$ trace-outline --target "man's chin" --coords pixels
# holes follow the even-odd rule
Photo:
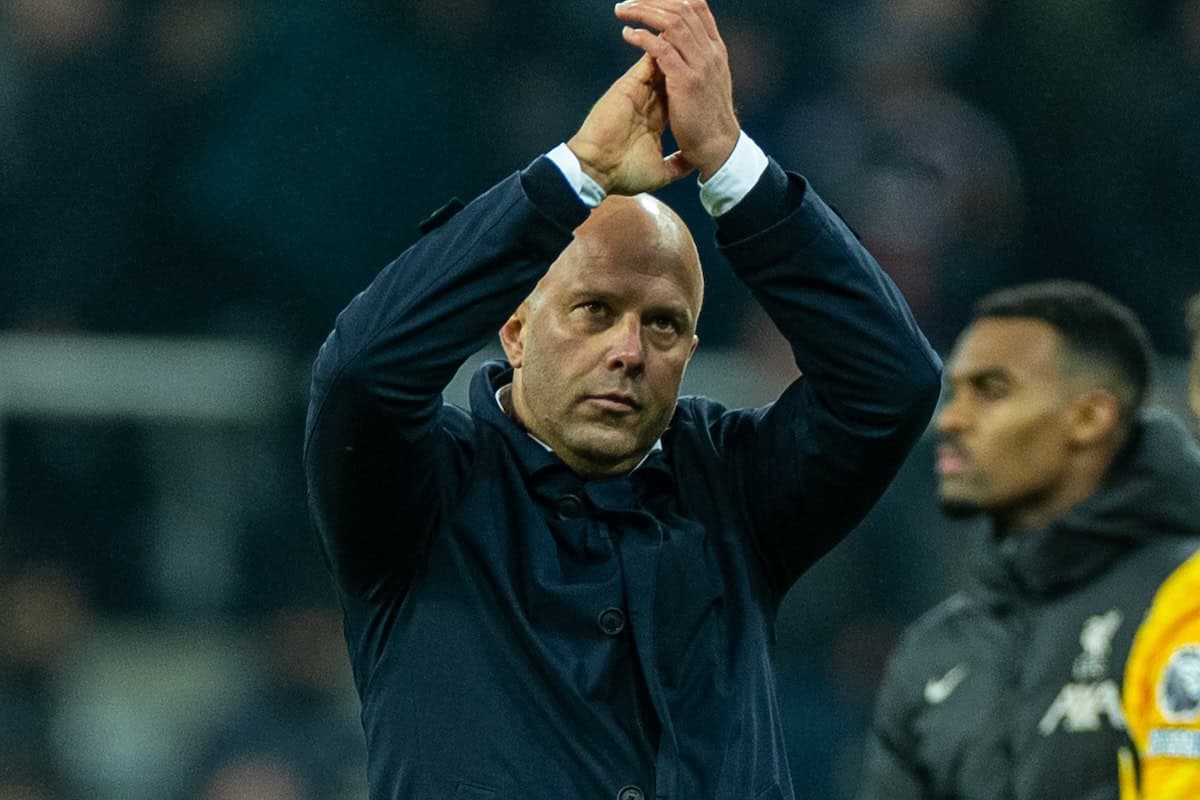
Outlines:
[[[649,450],[649,446],[642,447],[637,439],[624,432],[610,430],[601,432],[592,432],[593,435],[577,439],[570,448],[578,459],[588,463],[592,468],[606,474],[616,474],[627,472],[637,465]]]
[[[940,500],[940,505],[943,515],[950,519],[967,519],[978,516],[985,511],[977,502],[968,499],[942,496]]]

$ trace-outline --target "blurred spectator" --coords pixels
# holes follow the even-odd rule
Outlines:
[[[49,800],[69,796],[63,784],[62,765],[56,751],[51,728],[60,668],[90,624],[91,614],[83,589],[70,571],[55,563],[13,565],[8,555],[0,554],[0,663],[0,800]]]
[[[0,4],[0,328],[112,330],[128,315],[116,289],[128,264],[140,257],[143,236],[137,212],[147,200],[143,177],[153,141],[129,9],[122,0],[10,0]],[[6,420],[6,460],[17,467],[7,470],[5,539],[27,557],[57,559],[71,565],[92,597],[128,607],[142,598],[122,591],[136,588],[139,562],[135,554],[141,538],[136,532],[138,477],[125,455],[127,429],[98,430],[89,424],[52,430],[12,425]]]
[[[125,4],[119,0],[10,0],[0,6],[7,61],[8,128],[5,138],[14,153],[0,170],[0,232],[3,236],[4,269],[0,270],[0,325],[45,328],[109,328],[126,313],[113,290],[124,266],[137,257],[143,233],[138,226],[138,211],[146,201],[143,180],[153,140],[136,44]]]
[[[1187,293],[1200,287],[1196,183],[1200,168],[1197,128],[1200,104],[1198,16],[1194,0],[1099,0],[1083,4],[1070,0],[1012,0],[991,3],[971,58],[958,73],[966,92],[1005,123],[1024,165],[1029,206],[1028,261],[1038,277],[1067,277],[1087,281],[1109,290],[1143,316],[1155,345],[1168,352],[1182,353],[1185,345],[1175,324]]]
[[[350,686],[340,616],[333,610],[295,607],[275,613],[266,625],[265,673],[250,699],[211,731],[208,743],[201,748],[202,760],[192,771],[195,778],[183,797],[207,800],[348,800],[365,795],[365,747],[355,714],[357,706]]]
[[[182,232],[203,247],[211,262],[225,265],[238,292],[226,305],[226,317],[213,320],[229,330],[269,336],[308,356],[338,309],[372,275],[416,237],[417,223],[432,211],[428,197],[470,196],[488,181],[486,152],[463,146],[459,131],[476,130],[476,89],[472,18],[482,23],[483,0],[456,2],[458,17],[425,2],[404,8],[362,0],[346,7],[317,0],[270,6],[253,23],[237,82],[184,158],[170,195],[181,216]],[[461,38],[446,42],[449,32]]]
[[[1183,354],[1189,344],[1178,322],[1188,295],[1200,290],[1200,111],[1200,0],[1174,0],[1160,30],[1108,61],[1090,94],[1091,117],[1081,129],[1081,144],[1076,153],[1088,190],[1082,193],[1088,218],[1088,268],[1098,283],[1118,294],[1140,312],[1156,344],[1167,353]]]
[[[219,766],[201,795],[199,800],[312,800],[315,796],[308,787],[297,775],[296,765],[287,763],[268,757],[236,758]]]
[[[131,612],[148,608],[149,599],[146,568],[152,531],[145,516],[150,499],[148,477],[141,468],[140,436],[134,426],[39,420],[0,420],[4,427],[4,529],[0,538],[11,557],[25,561],[47,560],[68,566],[100,612]]]
[[[795,109],[784,126],[791,145],[816,187],[834,201],[901,288],[934,346],[946,347],[967,318],[970,298],[1020,276],[1019,248],[1024,216],[1017,159],[1002,127],[951,89],[947,77],[970,47],[981,8],[975,0],[940,3],[867,1],[834,17],[841,78],[832,88]]]

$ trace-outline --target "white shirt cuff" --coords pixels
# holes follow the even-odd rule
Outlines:
[[[557,145],[545,155],[559,170],[564,176],[581,201],[591,208],[597,207],[605,197],[606,193],[599,184],[585,173],[577,157],[564,142]]]
[[[700,182],[700,201],[711,216],[718,217],[737,205],[757,183],[768,166],[768,159],[764,152],[743,130],[732,152],[720,169],[705,182]]]

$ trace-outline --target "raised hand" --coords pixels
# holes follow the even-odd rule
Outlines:
[[[567,143],[586,173],[600,184],[606,193],[631,195],[655,190],[691,172],[693,167],[677,153],[665,158],[662,151],[662,136],[667,124],[666,96],[663,76],[649,56],[643,56],[605,92],[593,107],[579,130]]]
[[[669,123],[683,161],[700,170],[701,180],[706,180],[720,168],[735,147],[740,130],[733,105],[732,84],[727,53],[706,0],[627,0],[616,5],[615,15],[628,25],[623,31],[623,38],[652,57],[665,82],[665,91],[669,104]]]

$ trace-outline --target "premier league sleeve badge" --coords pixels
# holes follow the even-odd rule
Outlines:
[[[1174,723],[1191,723],[1200,719],[1200,644],[1188,644],[1177,649],[1173,652],[1163,672],[1157,688],[1157,699],[1160,711],[1166,721]]]

